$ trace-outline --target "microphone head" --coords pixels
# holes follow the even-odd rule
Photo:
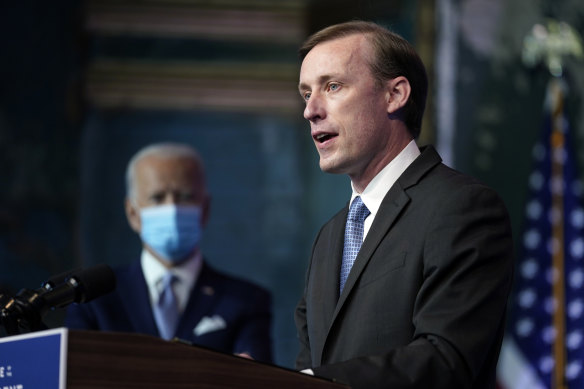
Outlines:
[[[73,275],[81,271],[81,267],[73,270],[69,270],[60,274],[52,276],[46,281],[41,284],[41,288],[47,290],[47,291],[51,290],[55,287],[65,282]]]
[[[66,281],[70,284],[76,289],[75,303],[85,303],[110,292],[114,290],[116,286],[116,280],[115,275],[111,267],[105,264],[101,264],[90,268],[76,272]]]

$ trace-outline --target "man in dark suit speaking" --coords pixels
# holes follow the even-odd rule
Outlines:
[[[495,192],[479,182],[445,166],[436,151],[430,146],[419,149],[415,141],[420,131],[427,91],[427,79],[424,65],[410,44],[399,36],[373,23],[355,21],[329,27],[309,37],[300,50],[302,61],[299,90],[305,102],[304,116],[310,123],[312,137],[320,157],[320,168],[326,172],[349,175],[353,194],[347,206],[321,228],[314,243],[303,295],[297,307],[295,316],[300,342],[297,368],[316,375],[336,379],[357,388],[409,388],[432,389],[494,388],[496,366],[503,333],[506,304],[512,280],[512,238],[506,208]]]
[[[199,244],[209,213],[210,198],[207,189],[203,165],[198,153],[186,144],[162,143],[148,146],[138,152],[129,163],[127,170],[126,214],[131,228],[140,235],[143,248],[141,256],[129,264],[116,269],[117,285],[115,292],[97,299],[87,304],[69,306],[65,323],[69,328],[143,333],[170,339],[176,337],[227,353],[233,353],[267,362],[271,361],[270,325],[271,321],[271,298],[268,292],[252,283],[223,274],[211,268],[203,258]]]

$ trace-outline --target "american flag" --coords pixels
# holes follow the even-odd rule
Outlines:
[[[584,189],[575,169],[576,162],[570,150],[569,132],[570,128],[563,111],[564,98],[566,89],[562,79],[554,78],[548,85],[545,108],[545,123],[541,138],[533,150],[534,167],[529,177],[529,192],[525,209],[525,216],[513,293],[510,301],[509,322],[498,366],[498,382],[502,389],[567,389],[584,388],[584,211],[581,205]]]

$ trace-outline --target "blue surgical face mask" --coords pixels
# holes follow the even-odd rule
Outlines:
[[[151,248],[163,258],[171,262],[179,262],[187,257],[198,245],[202,236],[201,209],[199,206],[187,206],[164,205],[144,208],[140,209],[141,225],[141,231],[140,235],[143,241],[148,244]]]

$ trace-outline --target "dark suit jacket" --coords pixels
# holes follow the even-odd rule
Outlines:
[[[226,353],[249,353],[257,360],[271,362],[271,296],[267,291],[251,283],[222,274],[214,270],[204,263],[197,281],[177,328],[176,337]],[[122,332],[140,333],[159,336],[149,299],[148,290],[139,259],[126,266],[116,268],[117,287],[115,291],[86,304],[72,305],[68,308],[65,323],[68,328]],[[193,330],[203,320],[212,323],[207,332],[196,336]],[[216,323],[222,319],[226,327]]]
[[[303,296],[296,309],[296,320],[301,347],[297,360],[297,369],[313,368],[315,374],[348,383],[354,388],[409,388],[432,389],[494,388],[496,365],[503,333],[506,302],[510,291],[512,275],[512,240],[507,210],[495,192],[476,181],[443,165],[434,148],[428,147],[407,169],[387,193],[357,257],[343,291],[339,297],[339,271],[342,254],[344,230],[348,207],[344,208],[321,229],[314,243]]]

